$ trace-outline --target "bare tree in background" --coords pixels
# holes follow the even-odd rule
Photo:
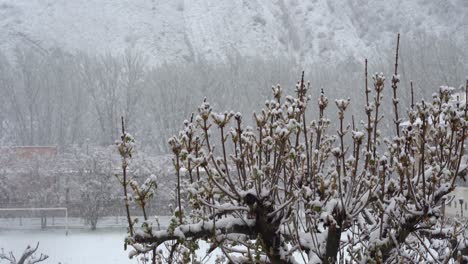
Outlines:
[[[303,66],[316,90],[310,94],[313,100],[318,99],[320,88],[325,87],[328,95],[340,94],[343,98],[352,97],[353,101],[345,117],[345,122],[351,122],[351,115],[357,120],[366,118],[360,106],[365,104],[364,96],[356,97],[356,90],[363,84],[358,60],[352,56],[318,65],[298,65],[296,61],[282,57],[261,58],[230,54],[223,63],[201,59],[185,63],[165,63],[154,65],[147,63],[147,57],[137,50],[129,49],[121,53],[94,56],[80,52],[67,52],[58,48],[44,50],[25,45],[17,48],[17,53],[0,56],[0,91],[2,131],[0,139],[2,145],[43,145],[57,145],[64,149],[73,145],[94,144],[109,145],[118,134],[119,116],[126,115],[128,122],[128,127],[145,147],[145,151],[162,154],[169,151],[165,139],[177,132],[182,122],[205,96],[216,95],[211,101],[214,107],[222,106],[228,109],[242,109],[247,114],[259,108],[269,95],[270,83],[295,83],[293,77]],[[400,97],[403,105],[409,105],[411,76],[413,78],[414,96],[431,100],[431,89],[424,89],[434,83],[446,84],[450,83],[456,87],[465,84],[461,77],[464,70],[463,58],[467,57],[462,48],[457,46],[449,38],[422,34],[401,44],[402,58],[399,72],[401,83]],[[380,69],[384,72],[390,72],[393,59],[385,44],[376,58],[369,62],[369,68]],[[391,136],[386,132],[394,129],[387,122],[381,128],[385,136]],[[382,112],[392,111],[392,104],[382,104]],[[254,125],[254,121],[249,114],[244,120],[245,125]],[[334,124],[338,122],[338,118],[331,114],[330,119]],[[391,96],[391,89],[384,89],[385,96]],[[308,115],[314,114],[313,108],[309,108]],[[366,11],[358,5],[361,13]]]
[[[135,121],[138,108],[138,104],[141,102],[142,90],[144,83],[145,79],[146,63],[147,63],[146,59],[141,52],[136,51],[128,48],[125,52],[123,66],[123,78],[124,100],[124,110],[123,112],[129,121]],[[131,123],[126,125],[130,128],[132,128],[135,126]]]

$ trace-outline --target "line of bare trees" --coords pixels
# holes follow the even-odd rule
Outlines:
[[[123,54],[92,55],[78,52],[69,53],[59,49],[39,51],[26,47],[19,47],[12,53],[0,54],[0,145],[57,145],[62,146],[92,144],[110,145],[118,135],[119,116],[126,116],[128,120],[127,126],[150,151],[168,153],[166,139],[178,130],[183,120],[204,96],[210,96],[214,105],[220,105],[230,108],[239,107],[250,113],[260,105],[258,98],[267,99],[270,85],[274,83],[295,83],[291,77],[304,68],[312,78],[311,88],[317,91],[323,87],[328,95],[339,94],[345,97],[354,97],[360,84],[361,73],[355,70],[359,60],[349,58],[323,65],[298,65],[293,61],[282,58],[248,58],[237,55],[229,56],[226,61],[217,63],[200,60],[185,64],[162,64],[158,66],[149,65],[145,57],[138,51],[128,50]],[[466,54],[449,40],[423,35],[418,38],[405,41],[401,44],[402,66],[400,70],[403,101],[408,102],[410,79],[405,76],[418,76],[413,82],[415,95],[429,99],[431,91],[427,87],[433,83],[461,85]],[[385,70],[391,65],[391,50],[383,47],[369,66]],[[357,118],[362,116],[358,106],[365,104],[363,98],[357,98],[349,110]],[[250,117],[247,122],[254,124]]]

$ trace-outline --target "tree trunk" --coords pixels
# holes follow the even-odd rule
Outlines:
[[[278,233],[279,223],[278,221],[274,222],[272,217],[267,217],[269,213],[274,211],[274,207],[270,206],[265,207],[262,203],[258,203],[255,211],[256,215],[256,223],[255,227],[260,235],[265,247],[265,252],[269,259],[271,263],[285,264],[289,263],[281,257],[280,248],[281,250],[282,243],[280,235]],[[279,216],[273,219],[281,219]]]

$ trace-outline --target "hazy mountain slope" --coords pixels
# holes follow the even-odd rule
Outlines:
[[[431,1],[427,0],[410,1],[400,0],[379,1],[375,0],[364,1],[358,0],[327,1],[319,0],[306,1],[294,0],[174,0],[168,1],[150,0],[0,0],[0,49],[9,51],[20,42],[42,49],[58,46],[71,50],[82,50],[88,52],[111,52],[122,51],[128,47],[135,47],[146,52],[154,63],[192,60],[197,58],[218,59],[237,54],[268,56],[283,55],[292,56],[301,61],[326,60],[350,56],[361,57],[385,48],[394,41],[395,32],[402,32],[407,39],[421,32],[429,32],[453,38],[461,46],[468,46],[467,33],[468,0]]]

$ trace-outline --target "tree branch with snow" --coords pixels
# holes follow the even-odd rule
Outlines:
[[[206,99],[201,105],[196,116],[184,122],[183,130],[168,140],[174,155],[174,164],[177,183],[175,190],[177,207],[168,230],[155,230],[151,221],[146,217],[140,228],[129,221],[129,236],[125,242],[133,247],[130,257],[150,250],[171,262],[177,262],[173,254],[179,252],[180,260],[196,260],[197,243],[202,240],[210,244],[209,255],[215,248],[231,262],[304,263],[334,263],[340,259],[356,263],[446,262],[452,259],[466,261],[466,224],[459,221],[447,221],[444,212],[446,195],[455,189],[465,147],[468,103],[456,101],[452,96],[453,88],[441,87],[430,103],[423,100],[407,110],[407,122],[400,122],[397,93],[398,74],[396,61],[392,83],[396,130],[392,137],[383,137],[380,130],[385,119],[378,110],[384,100],[385,77],[382,73],[373,75],[374,90],[367,88],[367,67],[366,63],[365,111],[368,118],[362,127],[346,125],[347,107],[352,102],[348,99],[335,100],[339,122],[336,134],[328,131],[334,126],[327,117],[328,101],[322,89],[318,101],[318,120],[307,121],[311,87],[302,77],[296,86],[294,96],[284,96],[281,86],[272,87],[273,98],[266,101],[263,109],[253,115],[254,126],[247,126],[241,113],[227,112],[216,113]],[[163,244],[170,247],[170,256],[153,250]],[[368,98],[374,94],[373,104]]]
[[[13,253],[14,252],[5,253],[3,249],[3,247],[0,253],[0,260],[3,260],[2,259],[7,261],[11,264],[33,264],[41,262],[49,258],[48,257],[47,255],[41,253],[38,257],[35,254],[39,247],[39,241],[34,248],[28,245],[23,253],[19,258],[18,261],[16,258]]]

